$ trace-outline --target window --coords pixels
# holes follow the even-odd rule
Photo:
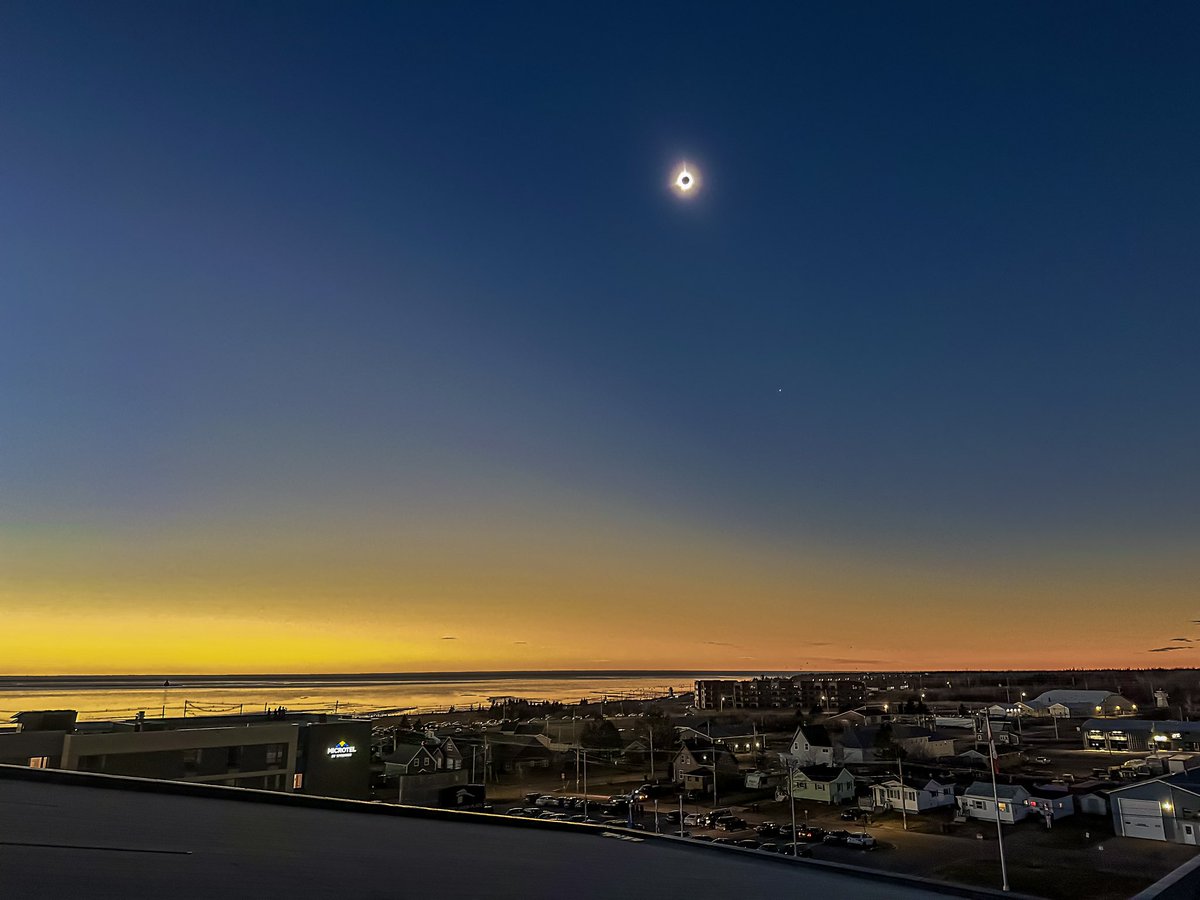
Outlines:
[[[280,743],[266,745],[266,768],[279,768],[285,766],[285,760],[287,745]]]
[[[29,759],[29,767],[34,768],[47,768],[49,764],[49,757],[43,756],[39,757],[33,757]]]
[[[77,765],[79,771],[90,772],[99,772],[104,771],[105,765],[105,755],[88,755],[79,757]]]
[[[199,769],[202,753],[201,749],[197,748],[189,748],[183,752],[183,769],[185,775],[195,774]]]
[[[303,786],[303,773],[294,773],[292,786],[293,790],[300,790]]]
[[[234,770],[240,768],[243,752],[242,746],[232,746],[227,748],[227,769]]]

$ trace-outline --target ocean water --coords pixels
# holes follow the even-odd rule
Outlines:
[[[450,673],[401,675],[272,676],[165,676],[170,685],[163,687],[164,676],[62,677],[0,677],[0,722],[23,710],[52,709],[76,709],[82,719],[124,718],[144,710],[148,716],[196,715],[260,710],[282,706],[295,710],[365,713],[406,709],[420,712],[489,704],[489,698],[510,696],[533,700],[555,700],[571,703],[666,694],[670,689],[678,693],[692,690],[696,677],[750,677],[744,674],[667,672]]]

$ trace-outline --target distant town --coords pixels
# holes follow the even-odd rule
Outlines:
[[[1192,721],[1200,681],[1192,670],[1173,671],[814,674],[697,679],[693,691],[607,698],[572,704],[549,698],[495,697],[487,704],[425,712],[355,712],[277,708],[219,716],[186,707],[182,717],[149,710],[115,720],[85,719],[72,709],[24,710],[0,729],[0,776],[48,779],[57,773],[103,778],[103,785],[139,780],[360,801],[406,809],[447,810],[664,838],[804,862],[823,860],[883,873],[1054,898],[1131,896],[1194,859],[1200,842],[1200,722]]]

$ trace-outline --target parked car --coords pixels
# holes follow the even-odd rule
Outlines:
[[[712,836],[708,835],[694,835],[692,839],[698,841],[707,842],[711,843],[715,840]]]
[[[506,815],[525,817],[525,812],[524,808],[518,807],[514,807],[507,810]]]
[[[770,822],[763,822],[756,826],[754,830],[761,837],[768,837],[778,835],[780,830],[777,824]]]
[[[760,842],[752,839],[744,839],[736,841],[736,846],[747,849],[758,849],[760,846]]]
[[[789,843],[780,846],[779,855],[802,857],[812,857],[813,853],[812,849],[807,845],[795,843]]]
[[[674,784],[668,783],[648,783],[641,786],[632,792],[631,796],[636,800],[643,801],[663,796],[667,796],[676,793],[677,788]]]
[[[709,822],[706,814],[687,814],[684,818],[684,825],[687,827],[707,827]]]
[[[850,835],[849,831],[842,830],[827,832],[823,838],[823,843],[830,844],[845,844],[847,839]]]
[[[845,842],[847,846],[857,847],[865,849],[875,849],[877,841],[874,837],[864,832],[851,834],[846,838]]]
[[[812,827],[802,827],[798,828],[795,834],[795,841],[803,843],[814,842],[821,842],[824,838],[826,833],[824,829],[814,826]]]
[[[1043,755],[1035,756],[1033,760],[1036,764],[1041,764],[1045,765],[1050,763],[1050,758]]]
[[[526,807],[524,811],[526,817],[535,818],[539,817],[543,811],[540,807]]]
[[[677,811],[673,811],[662,814],[661,819],[664,823],[669,824],[678,825],[681,820],[681,814]]]
[[[714,827],[716,823],[720,818],[733,815],[733,810],[730,808],[721,808],[712,811],[706,814],[707,822],[708,827]]]
[[[840,816],[841,820],[854,821],[865,818],[870,814],[869,811],[859,807],[851,807],[841,812]]]
[[[780,853],[780,845],[774,842],[763,842],[758,848],[760,851],[770,853]]]
[[[716,821],[716,828],[727,832],[744,830],[747,826],[746,820],[736,816],[724,816]]]
[[[551,795],[541,795],[536,798],[535,805],[539,807],[558,806],[558,798]]]
[[[732,846],[736,846],[736,843],[732,838],[715,838],[712,843],[721,845]]]

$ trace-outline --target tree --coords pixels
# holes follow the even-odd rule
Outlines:
[[[616,750],[622,748],[622,741],[619,730],[608,720],[599,718],[587,723],[580,732],[580,742],[583,748],[590,750]]]
[[[901,759],[905,757],[905,750],[895,743],[891,725],[884,723],[876,732],[873,743],[876,757],[880,759]]]

